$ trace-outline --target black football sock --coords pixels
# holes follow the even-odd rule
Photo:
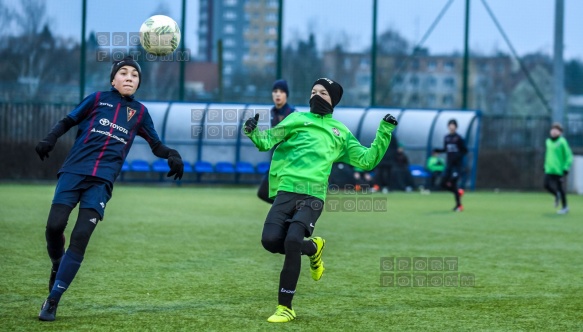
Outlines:
[[[313,256],[315,253],[316,255],[317,248],[316,244],[311,240],[309,239],[305,240],[304,240],[302,244],[302,249],[301,251],[302,255]]]
[[[297,222],[293,222],[290,226],[284,243],[285,249],[285,258],[283,268],[280,274],[280,280],[278,294],[278,303],[292,309],[292,301],[296,290],[296,286],[299,278],[301,266],[301,253],[305,231],[304,227]]]
[[[51,207],[48,218],[45,234],[48,254],[53,264],[53,267],[58,267],[58,265],[65,252],[65,242],[64,231],[67,225],[68,219],[71,212],[72,208],[66,205],[60,204],[53,204]]]

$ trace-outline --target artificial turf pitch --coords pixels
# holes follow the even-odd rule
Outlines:
[[[298,318],[291,323],[276,325],[265,322],[276,306],[278,277],[284,257],[266,252],[260,242],[262,225],[269,206],[256,198],[254,188],[173,187],[117,185],[106,210],[106,216],[94,233],[79,273],[62,299],[54,322],[39,322],[36,316],[46,295],[50,263],[45,250],[44,229],[55,185],[22,185],[0,184],[0,331],[87,331],[312,330],[316,331],[355,330],[369,331],[392,330],[548,330],[571,331],[583,329],[583,211],[583,196],[569,195],[571,213],[563,216],[555,214],[552,196],[541,193],[467,193],[464,198],[465,212],[453,214],[453,198],[448,194],[389,193],[366,196],[386,201],[387,211],[324,212],[317,224],[315,234],[327,240],[324,256],[326,271],[321,281],[315,282],[310,279],[308,260],[304,257],[294,305]],[[475,277],[474,282],[452,287],[412,287],[389,284],[387,276],[397,276],[397,271],[388,271],[387,257],[410,257],[457,257],[456,273]],[[76,216],[75,209],[65,234],[72,230]]]

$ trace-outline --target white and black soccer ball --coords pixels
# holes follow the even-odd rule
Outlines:
[[[170,17],[163,15],[155,15],[145,20],[140,29],[140,42],[143,48],[149,53],[154,55],[161,56],[174,52],[180,43],[181,33],[177,23]]]

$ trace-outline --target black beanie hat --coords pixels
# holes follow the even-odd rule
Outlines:
[[[125,58],[119,61],[114,61],[114,62],[111,69],[110,78],[110,83],[113,81],[116,74],[123,66],[131,66],[135,68],[138,72],[139,81],[138,85],[138,89],[140,87],[142,79],[141,78],[141,69],[138,63],[130,56],[126,56]]]
[[[452,124],[453,124],[457,127],[456,128],[458,127],[457,121],[454,119],[450,119],[448,122],[448,126]]]
[[[278,80],[276,80],[273,85],[272,90],[279,89],[286,93],[286,94],[289,98],[289,92],[288,85],[286,81],[282,79]]]
[[[312,88],[316,85],[320,84],[321,85],[327,90],[331,98],[332,103],[332,107],[335,107],[340,101],[342,97],[343,93],[343,89],[341,85],[327,78],[321,78],[317,80],[316,80],[312,86]]]

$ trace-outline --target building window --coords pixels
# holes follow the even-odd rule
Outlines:
[[[264,60],[267,62],[273,62],[275,59],[275,55],[271,53],[264,55]]]
[[[400,94],[394,94],[392,99],[393,99],[394,104],[401,104],[402,100],[402,95]]]
[[[417,94],[413,94],[411,97],[410,102],[411,100],[411,102],[414,106],[418,105],[420,99],[418,95]]]
[[[266,15],[266,21],[269,22],[276,22],[278,17],[276,13],[270,13]]]
[[[418,86],[419,82],[419,78],[416,76],[412,76],[409,81],[410,81],[410,84],[415,87]]]
[[[435,87],[437,85],[437,81],[435,77],[428,77],[427,80],[427,85],[430,87]]]
[[[225,5],[223,6],[235,6],[237,4],[237,0],[224,0],[223,4]]]
[[[414,59],[411,64],[412,71],[413,70],[418,70],[420,66],[420,63],[418,59]]]
[[[227,61],[234,60],[235,60],[235,54],[233,52],[229,51],[225,51],[224,53],[223,51],[223,59]]]
[[[268,4],[267,2],[268,7],[277,8],[278,6],[278,0],[268,0]]]
[[[238,17],[237,16],[236,12],[232,11],[226,11],[223,16],[225,20],[234,20]]]
[[[453,88],[455,87],[455,82],[454,78],[449,77],[444,79],[444,84],[446,87]]]
[[[435,107],[436,101],[436,96],[433,94],[429,94],[427,97],[427,106],[430,107]]]
[[[265,29],[265,33],[268,35],[276,35],[277,33],[277,29],[274,27],[266,27]]]
[[[434,71],[437,67],[437,62],[434,60],[430,60],[427,64],[427,69],[430,71]]]
[[[225,34],[231,34],[235,32],[235,29],[233,25],[232,24],[228,24],[226,25],[225,25],[223,30]]]
[[[224,68],[223,73],[227,75],[228,75],[232,74],[233,70],[233,67],[230,65],[225,65]]]
[[[452,106],[453,104],[453,96],[451,95],[444,95],[442,98],[442,104],[445,106]]]
[[[223,45],[226,47],[234,47],[235,45],[236,44],[234,39],[230,38],[226,38],[225,40],[224,38]]]
[[[403,82],[403,77],[399,75],[394,78],[394,84],[397,85],[401,85]]]
[[[449,60],[444,63],[444,69],[448,71],[450,71],[454,70],[455,66],[454,61]]]

